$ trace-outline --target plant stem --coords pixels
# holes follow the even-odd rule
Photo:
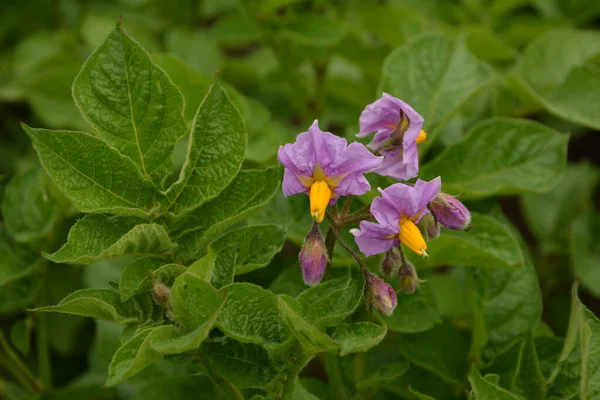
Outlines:
[[[338,400],[344,400],[348,398],[345,391],[345,387],[338,360],[336,354],[332,353],[325,353],[323,357],[324,357],[324,363],[326,371],[328,376],[329,382],[334,398]]]
[[[224,378],[209,357],[206,356],[204,350],[200,349],[196,351],[196,352],[205,368],[209,377],[214,383],[218,385],[227,396],[229,398],[233,400],[244,400],[244,397],[239,389]]]
[[[40,392],[41,388],[37,380],[21,360],[17,354],[11,347],[0,330],[0,365],[10,372],[17,381],[21,384],[24,389],[30,393]]]
[[[46,313],[36,313],[37,327],[36,331],[37,341],[38,373],[45,391],[52,389],[52,378],[49,351],[49,345],[48,330],[47,317]],[[40,305],[43,306],[47,305],[48,283],[47,265],[45,264],[41,266],[42,282],[40,301]]]
[[[353,195],[348,195],[346,198],[341,210],[340,215],[341,218],[345,217],[348,213],[353,199]]]
[[[294,365],[288,374],[286,382],[284,386],[281,399],[285,400],[289,400],[293,399],[293,395],[295,390],[298,377],[300,373],[308,361],[308,360],[304,359]]]

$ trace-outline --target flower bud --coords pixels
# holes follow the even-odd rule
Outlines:
[[[393,247],[387,251],[385,256],[380,266],[380,270],[382,275],[387,278],[390,278],[396,275],[401,264],[402,260],[399,254],[395,251]]]
[[[418,224],[419,229],[423,235],[427,240],[434,239],[438,237],[440,233],[440,226],[431,213],[425,215]]]
[[[418,286],[419,281],[416,270],[413,264],[407,261],[400,267],[398,274],[401,286],[400,289],[403,293],[411,294],[415,292]]]
[[[445,193],[439,193],[429,204],[431,212],[433,213],[438,222],[442,224],[444,227],[455,230],[469,230],[471,227],[471,214],[467,208],[458,200],[455,197]]]
[[[170,288],[160,282],[157,281],[153,273],[149,270],[145,271],[152,285],[152,289],[151,294],[153,299],[155,303],[165,308],[170,308]]]
[[[327,265],[328,259],[326,245],[317,223],[315,222],[312,228],[306,236],[299,255],[299,260],[301,265],[303,278],[305,283],[310,286],[313,286],[319,283],[323,277]]]
[[[370,304],[381,313],[387,316],[391,315],[397,304],[397,299],[395,291],[390,285],[380,278],[370,272],[366,272],[367,298]]]

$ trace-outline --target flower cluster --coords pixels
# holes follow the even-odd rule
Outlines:
[[[451,195],[441,192],[440,176],[428,182],[418,179],[414,184],[395,183],[384,189],[379,188],[380,196],[375,198],[367,208],[348,215],[352,195],[361,196],[372,189],[364,174],[374,173],[401,181],[413,179],[418,175],[419,165],[418,145],[428,137],[423,129],[424,120],[411,106],[385,92],[382,97],[365,108],[360,117],[360,131],[357,136],[362,138],[375,133],[367,147],[358,142],[348,143],[345,139],[320,129],[316,120],[307,131],[299,134],[295,143],[280,147],[277,158],[284,165],[283,194],[287,196],[303,193],[309,196],[309,212],[315,222],[308,234],[299,255],[304,280],[309,285],[317,285],[323,276],[330,257],[318,225],[327,217],[339,243],[354,256],[365,273],[367,297],[372,306],[383,314],[390,315],[397,304],[396,293],[388,283],[368,271],[359,256],[345,244],[337,233],[342,226],[358,222],[360,227],[350,230],[360,251],[367,257],[386,252],[381,268],[385,278],[399,277],[401,290],[406,293],[414,292],[419,281],[414,266],[407,261],[402,250],[402,245],[421,256],[427,256],[427,241],[439,236],[440,225],[450,229],[465,230],[470,228],[470,212],[461,202]],[[341,196],[349,196],[339,215],[336,203]]]

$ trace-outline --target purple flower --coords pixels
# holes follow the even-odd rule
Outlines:
[[[427,205],[439,192],[441,185],[441,181],[439,177],[429,182],[418,180],[414,186],[399,183],[390,186],[381,192],[381,197],[377,197],[372,201],[370,210],[377,222],[360,221],[360,229],[352,229],[351,231],[360,250],[367,256],[382,253],[402,243],[417,254],[426,255],[427,245],[416,224],[429,212]]]
[[[459,230],[468,230],[471,226],[471,213],[464,205],[464,204],[457,199],[455,197],[445,193],[439,193],[430,204],[431,210],[438,222],[448,229]]]
[[[370,304],[381,313],[387,316],[390,316],[397,305],[397,297],[393,288],[383,280],[370,272],[367,272],[365,276],[366,280],[367,298]]]
[[[418,162],[418,152],[417,145],[426,139],[426,133],[422,130],[424,119],[415,110],[403,101],[384,92],[382,97],[366,107],[360,115],[360,131],[357,136],[363,138],[375,131],[374,137],[368,146],[374,150],[379,150],[384,159],[380,167],[374,171],[381,175],[392,177],[399,180],[407,180],[417,176],[419,167]]]
[[[306,132],[300,133],[297,137],[296,142],[280,147],[278,154],[278,159],[285,167],[283,183],[283,193],[285,197],[300,193],[310,194],[310,213],[317,222],[321,222],[325,215],[325,211],[328,205],[335,204],[339,196],[351,195],[361,195],[370,190],[370,186],[363,174],[378,167],[382,161],[381,157],[376,157],[363,145],[357,142],[348,145],[346,140],[327,132],[323,132],[319,129],[317,119]]]
[[[328,260],[326,245],[317,223],[314,223],[312,228],[306,236],[299,255],[299,260],[301,265],[303,278],[305,283],[310,286],[313,286],[319,283],[323,277]]]

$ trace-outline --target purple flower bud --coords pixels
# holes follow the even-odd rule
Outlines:
[[[424,237],[428,240],[434,239],[439,237],[440,232],[440,228],[439,224],[431,213],[425,215],[418,224],[418,227]]]
[[[413,264],[407,261],[400,267],[398,275],[400,282],[401,288],[400,290],[405,293],[410,294],[414,293],[416,290],[420,281],[419,281],[417,273],[415,268]]]
[[[312,228],[306,236],[299,255],[299,260],[301,265],[303,278],[305,283],[310,286],[313,286],[319,283],[323,277],[328,261],[328,256],[325,242],[321,233],[319,230],[318,223],[314,223]]]
[[[455,197],[445,193],[438,193],[429,205],[431,210],[438,222],[447,228],[455,230],[467,230],[471,228],[471,212],[458,200]]]
[[[396,275],[401,264],[402,260],[400,256],[393,247],[387,251],[385,256],[380,266],[380,270],[383,276],[389,279],[390,278]]]
[[[387,316],[391,315],[397,304],[397,299],[395,291],[390,285],[380,278],[373,274],[367,272],[365,276],[367,281],[367,298],[370,304],[381,313]]]

